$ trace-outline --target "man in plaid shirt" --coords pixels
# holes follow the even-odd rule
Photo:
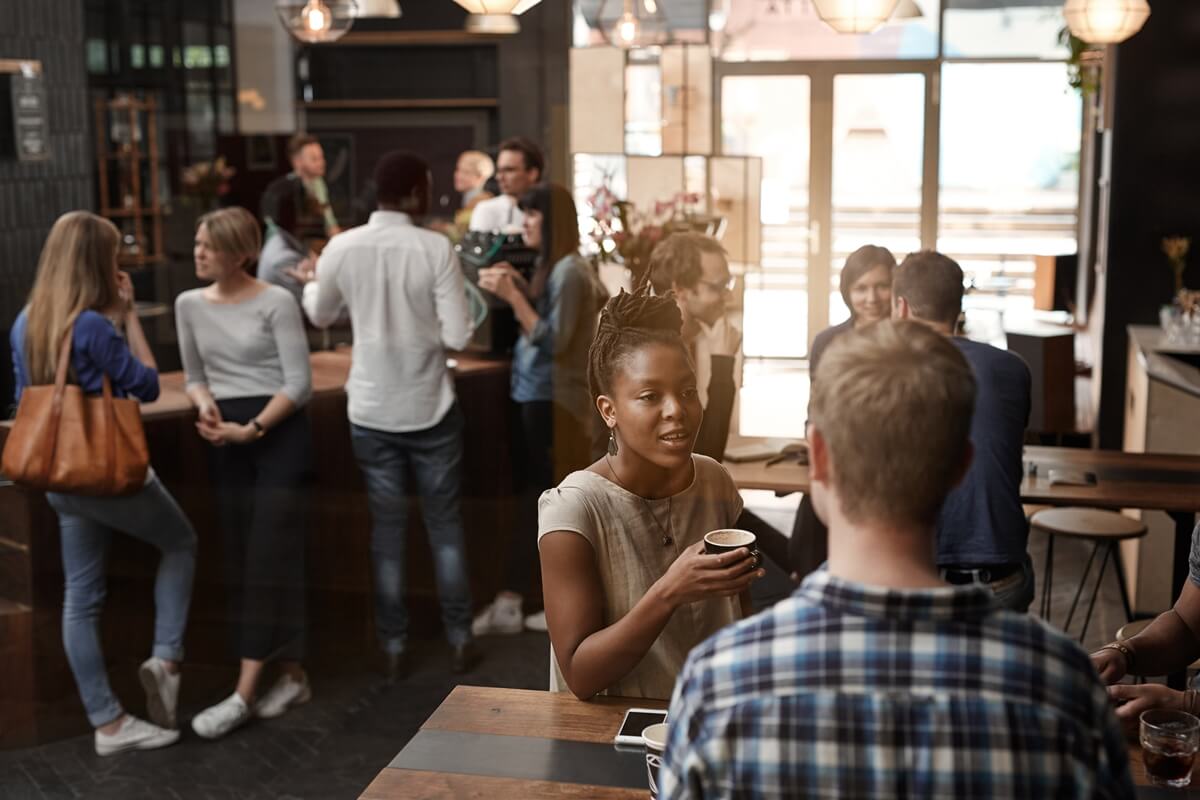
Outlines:
[[[660,798],[705,797],[888,798],[1133,798],[1134,794],[1123,740],[1105,693],[1081,648],[1034,618],[1000,609],[987,585],[949,586],[941,581],[934,559],[934,524],[944,497],[965,472],[972,456],[968,438],[976,384],[966,360],[946,338],[915,322],[885,322],[839,337],[821,360],[810,412],[810,473],[814,505],[829,527],[828,569],[810,575],[792,597],[715,635],[693,650],[675,689],[669,713],[670,733],[659,778]]]

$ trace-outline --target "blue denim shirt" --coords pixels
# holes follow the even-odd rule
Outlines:
[[[544,291],[533,305],[540,319],[532,332],[522,332],[515,346],[511,377],[511,398],[516,402],[555,401],[585,419],[590,403],[586,378],[587,352],[594,335],[603,288],[588,262],[578,255],[571,254],[563,258],[553,267]]]
[[[121,397],[132,396],[144,402],[151,402],[159,396],[159,383],[157,371],[140,363],[132,354],[126,342],[106,317],[96,311],[85,310],[78,317],[74,326],[71,362],[78,385],[88,394],[99,394],[102,390],[102,380],[104,373],[109,376],[114,396]],[[19,315],[10,333],[10,341],[15,381],[14,403],[19,403],[23,388],[31,383],[25,362],[25,335],[28,321],[26,308]]]

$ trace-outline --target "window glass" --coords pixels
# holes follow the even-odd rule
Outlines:
[[[944,49],[943,56],[947,58],[974,57],[1026,57],[1050,59],[1066,59],[1069,55],[1068,49],[1058,41],[1058,33],[1063,28],[1062,3],[1049,0],[989,0],[986,4],[973,0],[946,0]]]

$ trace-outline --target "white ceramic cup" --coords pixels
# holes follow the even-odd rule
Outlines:
[[[646,762],[651,800],[658,800],[658,774],[665,748],[668,728],[667,723],[659,723],[643,729],[642,736],[646,751]]]

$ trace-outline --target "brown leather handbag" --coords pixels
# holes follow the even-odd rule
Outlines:
[[[23,390],[14,422],[0,459],[0,472],[18,484],[40,490],[72,494],[102,496],[132,494],[145,485],[149,460],[138,400],[114,398],[109,377],[104,373],[102,395],[93,397],[86,396],[80,386],[66,384],[73,339],[73,323],[68,329],[60,351],[54,385],[28,386]]]

